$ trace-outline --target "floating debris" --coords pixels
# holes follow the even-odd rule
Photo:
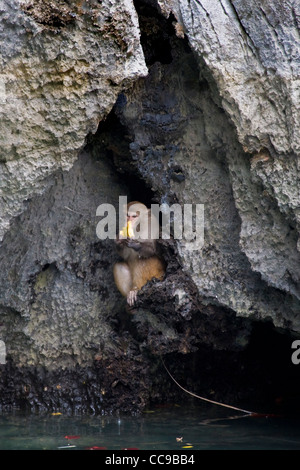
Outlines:
[[[92,447],[87,447],[86,450],[107,450],[107,447],[91,446]]]
[[[69,444],[65,446],[61,446],[57,448],[59,449],[63,449],[76,448],[76,445],[73,445]]]

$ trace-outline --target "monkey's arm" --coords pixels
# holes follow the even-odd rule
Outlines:
[[[128,252],[127,245],[127,239],[125,238],[120,238],[118,235],[116,239],[115,238],[116,249],[118,254],[122,257],[126,256],[125,254],[127,250]]]

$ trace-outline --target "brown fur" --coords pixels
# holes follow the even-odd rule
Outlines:
[[[148,258],[139,258],[135,256],[130,257],[126,262],[119,262],[114,265],[113,273],[115,282],[117,287],[123,296],[127,297],[131,290],[139,290],[149,281],[154,278],[158,279],[162,279],[165,273],[165,267],[163,261],[157,256],[155,255]]]
[[[138,259],[133,263],[129,263],[129,268],[131,273],[132,281],[132,287],[139,290],[149,281],[154,278],[158,279],[162,279],[164,275],[165,271],[164,266],[161,260],[157,256],[153,256],[149,258],[144,258]]]

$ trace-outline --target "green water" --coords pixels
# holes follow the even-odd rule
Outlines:
[[[194,450],[293,450],[300,449],[300,419],[279,417],[251,417],[221,409],[202,407],[187,409],[180,407],[173,407],[169,409],[154,409],[137,416],[87,416],[41,415],[16,413],[0,414],[0,450],[88,450],[94,448],[104,448],[114,451],[133,448],[143,450],[182,450],[186,448]]]

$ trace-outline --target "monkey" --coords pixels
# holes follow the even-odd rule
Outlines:
[[[122,295],[127,298],[127,302],[131,308],[137,300],[137,293],[147,282],[154,278],[161,280],[164,276],[165,272],[165,265],[162,259],[158,255],[156,239],[158,238],[159,230],[158,220],[151,215],[151,210],[138,201],[134,201],[127,204],[127,224],[116,237],[116,246],[118,254],[123,258],[123,261],[115,263],[113,269],[113,273],[116,286]]]

